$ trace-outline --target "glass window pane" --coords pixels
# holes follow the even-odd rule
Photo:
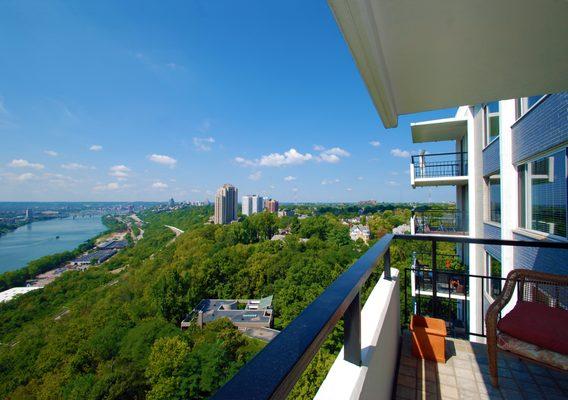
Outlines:
[[[486,105],[486,114],[487,118],[486,125],[486,143],[488,144],[499,136],[499,102],[494,102]]]
[[[488,258],[487,262],[489,271],[486,272],[489,276],[497,278],[501,278],[501,262],[497,259],[488,254]],[[489,285],[488,290],[489,288],[489,293],[491,297],[496,298],[500,294],[501,290],[501,279],[490,279]]]
[[[527,172],[525,193],[524,196],[527,202],[526,218],[525,220],[528,228],[538,231],[563,237],[566,237],[566,172],[565,149],[549,156],[531,162]]]
[[[538,95],[536,96],[532,96],[527,98],[527,107],[530,108],[537,102],[542,98],[542,95]]]
[[[489,200],[490,220],[496,222],[501,223],[501,200],[500,193],[501,195],[500,182],[500,175],[494,175],[489,177]]]

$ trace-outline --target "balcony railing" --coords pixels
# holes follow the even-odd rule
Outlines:
[[[216,399],[284,399],[291,390],[321,346],[328,335],[343,317],[344,323],[344,347],[342,351],[343,359],[350,365],[361,366],[362,353],[368,361],[368,354],[376,348],[392,348],[391,344],[381,347],[381,341],[392,339],[393,331],[386,335],[365,332],[366,340],[369,335],[379,341],[378,345],[361,349],[361,313],[360,290],[380,261],[384,261],[384,273],[378,285],[396,279],[396,272],[391,277],[390,258],[390,245],[393,240],[409,240],[428,241],[432,243],[432,283],[433,297],[437,296],[439,280],[437,276],[444,271],[439,271],[436,264],[437,242],[466,243],[486,245],[549,248],[568,250],[568,243],[485,239],[458,236],[414,235],[385,235],[346,271],[339,277],[272,341],[247,364],[212,397]],[[391,385],[396,367],[384,369],[389,375],[376,378],[371,384],[376,389],[378,381]],[[468,293],[466,277],[461,277],[465,295]],[[385,326],[387,316],[382,316],[377,326]],[[441,303],[434,301],[432,305],[434,314],[438,312],[437,308]],[[400,335],[400,325],[394,330]]]
[[[417,210],[413,212],[411,226],[414,228],[413,233],[427,234],[430,233],[451,233],[466,234],[468,230],[467,227],[468,218],[466,213],[462,211],[454,209],[433,209],[429,210]]]
[[[415,179],[428,178],[453,177],[467,176],[467,152],[457,152],[455,153],[448,153],[426,154],[416,155],[412,156],[412,161],[414,176]]]
[[[410,280],[410,291],[405,289],[402,326],[407,328],[412,314],[441,318],[446,321],[449,335],[456,338],[466,338],[471,335],[482,337],[486,337],[484,318],[482,318],[480,331],[471,331],[469,321],[469,311],[471,299],[471,286],[475,281],[481,289],[481,296],[475,296],[479,304],[479,309],[483,310],[489,302],[488,298],[495,298],[500,294],[503,283],[507,278],[470,274],[449,270],[434,270],[427,268],[413,266],[404,270],[404,285],[406,289]],[[413,297],[410,303],[409,296]]]

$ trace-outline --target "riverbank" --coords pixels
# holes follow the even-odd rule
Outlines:
[[[70,261],[94,247],[99,238],[109,235],[126,228],[125,224],[118,223],[114,217],[103,217],[100,221],[102,226],[107,228],[106,230],[98,233],[94,236],[81,243],[73,249],[43,256],[29,262],[24,267],[4,272],[0,276],[0,291],[6,290],[13,287],[20,286],[25,286],[27,281],[37,278],[37,277],[50,271],[56,271]]]

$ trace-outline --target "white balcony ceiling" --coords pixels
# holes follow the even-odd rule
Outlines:
[[[397,125],[399,115],[479,103],[495,100],[559,92],[568,90],[568,1],[558,0],[344,0],[328,0],[384,125],[391,128]]]
[[[465,136],[467,132],[467,119],[451,118],[415,123],[411,123],[412,137],[414,143],[430,142],[441,141],[458,140]]]

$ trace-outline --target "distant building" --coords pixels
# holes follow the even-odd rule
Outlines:
[[[169,205],[170,207],[174,207],[175,206],[175,202],[173,198],[172,197],[169,201]]]
[[[44,287],[38,286],[29,286],[25,287],[16,287],[0,292],[0,303],[8,302],[9,301],[18,296],[29,292],[32,291],[43,288]]]
[[[370,238],[370,231],[368,226],[362,225],[353,225],[350,229],[350,236],[351,240],[355,241],[359,239],[361,239],[367,243]]]
[[[393,228],[392,231],[393,234],[406,234],[411,232],[411,225],[409,224],[404,224]]]
[[[97,248],[106,250],[115,249],[119,250],[128,247],[128,241],[126,240],[110,240],[101,243],[96,246],[99,247]]]
[[[278,332],[271,329],[273,325],[273,311],[271,305],[273,296],[269,296],[258,300],[212,299],[202,299],[197,306],[181,323],[181,328],[186,329],[193,323],[197,324],[200,328],[209,323],[222,318],[227,318],[240,330],[250,336],[268,340],[275,336]]]
[[[103,249],[90,253],[84,254],[78,257],[71,261],[71,264],[75,266],[89,265],[95,262],[98,264],[100,264],[107,260],[115,254],[117,253],[117,249]]]
[[[284,210],[286,209],[278,211],[278,215],[279,217],[294,216],[295,214],[294,210]]]
[[[268,211],[272,213],[276,213],[278,212],[279,204],[277,200],[269,199],[265,199],[264,204],[264,208],[268,210]]]
[[[25,213],[25,220],[28,221],[32,221],[33,217],[33,210],[32,210],[28,208]]]
[[[229,184],[225,184],[216,191],[215,201],[214,224],[227,224],[237,219],[238,201],[237,203],[238,196],[238,192],[237,188]]]
[[[264,201],[263,197],[256,195],[246,195],[242,197],[242,214],[249,216],[256,213],[263,211],[264,207]]]

